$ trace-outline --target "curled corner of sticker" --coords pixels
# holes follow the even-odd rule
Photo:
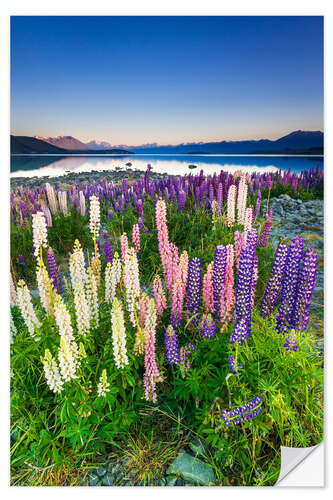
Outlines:
[[[319,444],[311,447],[301,448],[294,448],[281,446],[281,464],[279,477],[276,483],[276,486],[309,486],[320,487],[324,486],[324,441]],[[307,464],[306,462],[310,461],[311,457],[311,463]],[[301,463],[304,467],[298,467]],[[309,477],[309,471],[311,471],[311,477]]]

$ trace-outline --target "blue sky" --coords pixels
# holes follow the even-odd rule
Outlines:
[[[249,138],[277,138],[296,129],[323,130],[323,19],[318,17],[55,17],[11,17],[11,132],[17,135],[37,135],[46,136],[71,135],[85,141],[93,139],[110,141],[113,145],[155,142],[163,144],[195,141],[244,139]]]

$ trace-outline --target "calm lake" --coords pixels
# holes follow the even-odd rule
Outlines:
[[[151,164],[154,172],[183,175],[189,172],[198,173],[202,169],[205,174],[211,174],[218,173],[222,170],[233,172],[240,169],[250,173],[254,171],[267,172],[274,172],[281,169],[285,171],[289,169],[295,172],[310,168],[318,165],[323,169],[323,156],[263,156],[251,155],[247,156],[225,155],[141,155],[137,155],[105,156],[107,155],[95,156],[74,155],[70,156],[32,155],[11,156],[11,177],[56,176],[71,172],[84,172],[122,169],[146,170],[147,164]],[[197,165],[196,169],[191,170],[188,165]]]

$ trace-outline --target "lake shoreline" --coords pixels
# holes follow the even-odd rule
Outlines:
[[[46,182],[52,185],[54,185],[58,183],[66,185],[81,184],[79,183],[88,184],[94,181],[99,181],[106,178],[108,182],[118,183],[125,179],[129,181],[135,182],[145,176],[145,171],[141,170],[128,168],[129,169],[123,170],[123,169],[114,171],[109,170],[85,172],[73,172],[66,174],[53,177],[48,176],[20,177],[14,177],[10,178],[10,182],[11,188],[21,187],[30,188],[44,187]],[[170,176],[176,176],[181,175],[154,172],[153,169],[150,173],[150,179],[161,179]]]

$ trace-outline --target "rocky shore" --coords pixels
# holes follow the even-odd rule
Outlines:
[[[22,186],[33,189],[39,187],[44,187],[46,182],[52,185],[59,183],[65,185],[70,185],[83,183],[88,184],[94,181],[98,181],[106,178],[108,182],[118,183],[125,179],[134,182],[144,177],[146,171],[140,170],[133,170],[132,168],[124,169],[120,168],[113,171],[107,170],[76,173],[78,172],[67,173],[69,174],[53,177],[46,176],[40,177],[36,176],[32,177],[13,177],[9,180],[12,188]],[[157,173],[152,170],[150,174],[150,179],[159,179],[170,176],[166,173]]]

